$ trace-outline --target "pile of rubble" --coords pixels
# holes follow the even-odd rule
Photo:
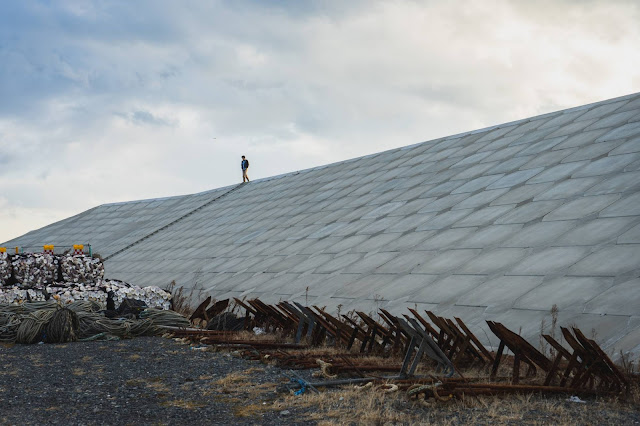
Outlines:
[[[52,299],[67,303],[82,300],[96,302],[106,309],[109,300],[113,300],[116,310],[125,299],[133,299],[142,301],[149,307],[167,310],[171,308],[171,294],[154,285],[142,288],[122,281],[104,278],[105,271],[102,259],[82,255],[39,253],[30,253],[10,255],[3,251],[0,255],[0,304],[44,301]]]

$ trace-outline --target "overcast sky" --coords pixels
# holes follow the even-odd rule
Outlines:
[[[250,177],[254,179],[319,165],[640,91],[640,10],[639,1],[383,1],[169,1],[9,0],[0,2],[0,243],[103,203],[194,193],[240,182],[239,157],[244,154],[251,160]]]

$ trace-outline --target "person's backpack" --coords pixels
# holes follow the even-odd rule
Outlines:
[[[249,167],[249,161],[245,159],[246,165],[246,169],[250,168]]]

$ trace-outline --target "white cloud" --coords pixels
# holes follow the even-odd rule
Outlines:
[[[259,2],[57,2],[50,4],[35,2],[6,3],[0,16],[0,193],[4,199],[0,215],[0,242],[101,203],[196,192],[238,182],[240,154],[250,157],[253,179],[313,166],[630,93],[640,88],[640,11],[636,2],[489,1],[449,2],[294,2],[281,7]]]

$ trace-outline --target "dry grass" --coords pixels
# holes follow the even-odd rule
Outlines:
[[[82,369],[80,368],[76,368],[72,369],[72,375],[77,376],[83,376],[87,373]]]

